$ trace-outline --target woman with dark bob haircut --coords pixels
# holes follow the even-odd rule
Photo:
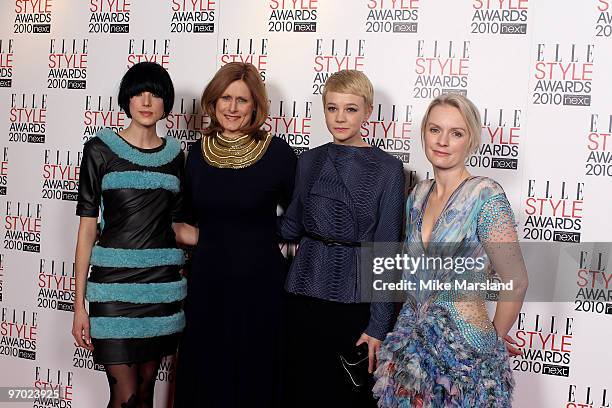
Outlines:
[[[279,407],[280,327],[286,263],[280,251],[276,234],[276,205],[286,206],[292,196],[296,156],[287,143],[259,129],[268,115],[268,100],[264,85],[254,65],[236,62],[222,66],[205,89],[202,98],[202,107],[210,116],[211,122],[202,139],[200,149],[193,149],[188,157],[185,173],[185,221],[199,227],[199,236],[189,277],[188,294],[185,305],[187,325],[179,347],[175,408],[192,407],[222,408],[241,407]]]
[[[84,145],[76,213],[80,218],[75,259],[76,284],[72,333],[78,345],[92,351],[95,362],[104,365],[110,388],[109,407],[152,407],[155,379],[161,358],[176,352],[178,337],[186,322],[180,304],[186,293],[186,281],[179,275],[184,255],[177,245],[173,229],[180,221],[178,209],[181,203],[181,181],[184,163],[184,156],[177,141],[171,138],[160,138],[156,133],[156,123],[171,111],[174,98],[173,84],[166,70],[154,63],[146,62],[132,66],[122,78],[119,94],[120,106],[132,120],[128,127],[117,133],[105,128]],[[97,219],[101,211],[101,231],[98,238]],[[89,302],[89,315],[85,307],[85,297]]]

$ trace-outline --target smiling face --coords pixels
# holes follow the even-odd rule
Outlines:
[[[441,104],[432,108],[426,121],[424,135],[424,147],[426,156],[432,164],[434,168],[445,170],[456,169],[465,166],[465,161],[468,155],[470,139],[467,125],[459,109],[449,105]]]
[[[326,124],[328,129],[332,135],[335,143],[340,144],[358,146],[368,146],[361,136],[361,126],[369,117],[372,111],[372,106],[366,106],[364,98],[358,95],[333,92],[327,92],[325,97],[324,108]]]
[[[237,137],[243,135],[242,129],[246,127],[251,123],[254,107],[253,99],[250,91],[246,83],[240,79],[231,83],[217,100],[215,104],[215,117],[223,129],[223,135],[227,137]]]
[[[164,102],[162,98],[150,92],[146,91],[130,98],[129,103],[129,109],[132,121],[141,126],[146,127],[155,126],[156,122],[160,120],[164,115]]]

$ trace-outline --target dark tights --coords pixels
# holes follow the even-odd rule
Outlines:
[[[107,408],[153,408],[153,393],[158,369],[160,364],[160,360],[156,360],[139,363],[105,365],[105,368],[110,389],[110,398]]]

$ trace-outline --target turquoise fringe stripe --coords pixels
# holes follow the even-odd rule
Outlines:
[[[158,167],[169,163],[178,155],[181,150],[180,143],[175,139],[171,137],[166,137],[166,144],[162,150],[157,152],[149,153],[142,152],[132,147],[114,132],[108,128],[104,128],[95,135],[101,140],[119,157],[138,165],[146,167]]]
[[[90,262],[91,265],[102,267],[113,267],[142,268],[173,265],[183,265],[184,261],[184,254],[181,249],[173,248],[137,249],[125,249],[101,247],[97,245],[93,247]]]
[[[158,317],[143,317],[139,318],[119,317],[90,317],[90,331],[91,337],[98,339],[131,338],[147,338],[168,335],[182,331],[185,326],[185,319],[184,312],[182,311],[173,315]]]
[[[182,300],[187,296],[187,281],[183,277],[181,281],[162,283],[103,283],[87,282],[86,298],[90,302],[110,302],[115,301],[132,303],[137,304],[147,304],[170,303]]]
[[[157,172],[141,171],[124,171],[120,172],[112,172],[105,174],[102,180],[102,190],[123,189],[164,189],[176,193],[180,190],[180,181],[176,176],[169,174]]]

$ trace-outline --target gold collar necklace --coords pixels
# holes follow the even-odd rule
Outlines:
[[[219,168],[228,168],[239,169],[247,167],[257,162],[265,153],[270,143],[272,136],[268,133],[260,140],[256,140],[250,135],[245,135],[235,139],[229,139],[219,134],[201,137],[201,147],[203,156],[206,162],[212,166]]]

